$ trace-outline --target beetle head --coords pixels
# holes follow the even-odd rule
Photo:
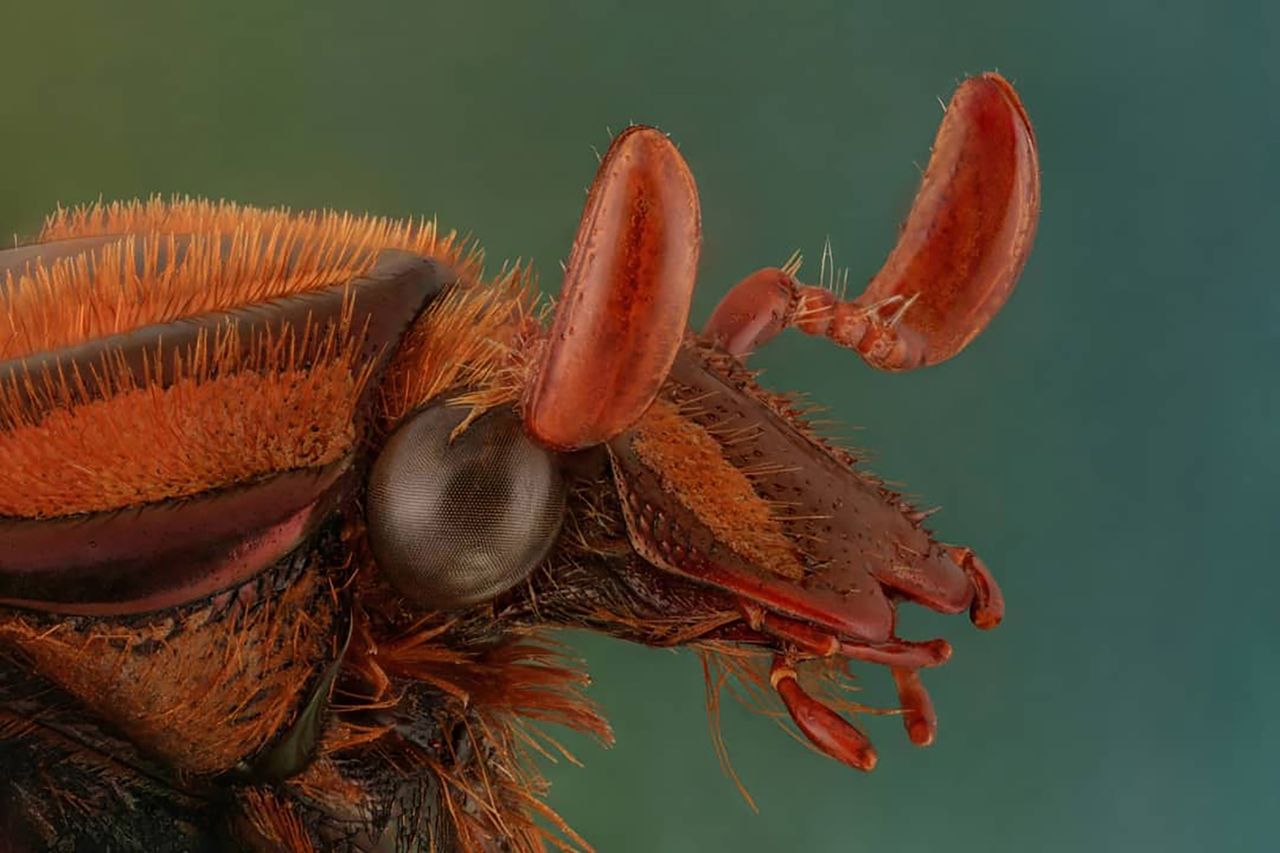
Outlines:
[[[631,429],[611,441],[609,447],[631,543],[645,559],[660,569],[728,591],[749,611],[753,605],[807,622],[850,640],[879,644],[889,639],[894,625],[892,599],[906,595],[952,613],[970,605],[973,587],[945,551],[920,526],[921,515],[872,476],[856,469],[853,454],[828,444],[812,430],[790,399],[764,391],[736,360],[705,344],[692,342],[682,349],[662,399]]]

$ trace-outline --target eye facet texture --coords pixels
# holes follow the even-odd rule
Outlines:
[[[467,409],[437,404],[408,417],[389,438],[370,473],[366,513],[371,547],[380,570],[401,593],[418,604],[436,610],[454,609],[489,600],[525,579],[545,557],[559,532],[565,506],[565,485],[556,455],[529,440],[513,412],[504,409],[485,414],[450,443],[450,434],[465,418]]]

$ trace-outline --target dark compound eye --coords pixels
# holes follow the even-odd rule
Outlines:
[[[488,600],[524,580],[545,557],[560,531],[565,501],[565,485],[556,455],[529,440],[513,412],[499,409],[483,415],[451,443],[448,437],[466,415],[467,409],[438,404],[410,416],[393,433],[373,466],[369,481],[366,512],[371,547],[380,569],[399,592],[422,606],[437,609],[453,609]]]

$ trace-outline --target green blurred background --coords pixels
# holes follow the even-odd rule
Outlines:
[[[552,803],[602,851],[1273,850],[1280,793],[1280,707],[1276,497],[1280,309],[1274,265],[1280,184],[1280,4],[1257,2],[644,2],[331,2],[168,4],[5,2],[0,105],[0,232],[31,235],[53,204],[177,191],[263,203],[430,215],[482,237],[492,258],[534,257],[554,289],[607,128],[654,122],[673,134],[700,182],[706,238],[695,322],[739,275],[803,249],[813,274],[826,236],[855,282],[876,271],[909,204],[945,99],[960,76],[994,68],[1015,80],[1038,130],[1045,187],[1039,241],[1018,291],[995,323],[961,358],[915,375],[881,375],[825,343],[788,334],[761,357],[770,384],[813,392],[877,454],[874,469],[945,508],[934,520],[942,538],[975,546],[1004,583],[1010,615],[999,631],[982,636],[961,620],[909,614],[906,634],[951,636],[957,655],[928,679],[942,718],[938,743],[926,751],[909,746],[895,719],[870,720],[881,767],[864,777],[804,750],[764,720],[729,707],[724,725],[737,768],[763,810],[754,816],[720,771],[707,738],[700,669],[694,657],[578,636],[620,740],[614,750],[580,749],[588,768],[554,767]],[[885,673],[869,669],[869,696],[889,702]]]

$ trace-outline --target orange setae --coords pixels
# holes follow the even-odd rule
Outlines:
[[[676,406],[664,400],[657,400],[636,427],[635,452],[650,468],[658,473],[665,491],[688,508],[724,543],[741,556],[781,576],[797,580],[804,576],[805,569],[796,552],[795,545],[786,535],[770,507],[757,493],[746,475],[725,459],[718,442],[703,428],[680,414]]]
[[[6,295],[0,314],[0,360],[54,350],[92,339],[197,314],[236,308],[344,282],[370,270],[380,249],[399,249],[436,258],[453,266],[464,280],[476,273],[481,253],[451,231],[442,235],[434,221],[413,222],[332,212],[294,213],[284,209],[263,209],[191,199],[154,200],[63,210],[50,217],[40,238],[42,242],[119,234],[118,240],[52,260],[39,260],[7,273],[0,287]],[[50,257],[59,253],[57,244],[47,246]]]

